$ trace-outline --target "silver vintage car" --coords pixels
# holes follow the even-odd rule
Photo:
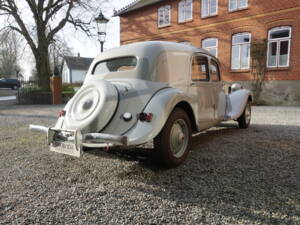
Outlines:
[[[82,153],[83,147],[108,148],[114,146],[125,148],[141,145],[153,140],[155,150],[161,159],[167,167],[175,167],[182,163],[186,158],[191,145],[192,134],[197,133],[214,126],[223,121],[236,120],[240,128],[246,128],[250,125],[251,113],[251,96],[250,91],[244,89],[238,84],[233,84],[229,94],[225,93],[219,67],[219,60],[205,50],[187,45],[168,42],[153,41],[130,44],[109,50],[101,54],[95,59],[90,67],[83,85],[60,113],[56,126],[49,128],[35,125],[31,125],[29,129],[46,133],[50,150],[79,157]]]

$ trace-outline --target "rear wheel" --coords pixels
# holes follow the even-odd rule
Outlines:
[[[176,108],[171,114],[162,130],[159,134],[154,140],[154,146],[157,152],[160,159],[169,168],[178,166],[185,160],[188,154],[190,148],[191,142],[191,125],[190,120],[186,112],[180,108]]]
[[[19,88],[17,87],[19,86],[16,85],[12,86],[13,91],[14,90],[17,90]]]
[[[248,101],[243,113],[238,119],[237,121],[238,121],[239,128],[248,128],[250,124],[251,118],[251,103],[252,102]]]

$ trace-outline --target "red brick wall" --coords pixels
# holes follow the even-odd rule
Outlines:
[[[269,29],[278,26],[292,26],[292,41],[290,59],[290,67],[282,70],[268,70],[266,77],[269,80],[300,80],[300,0],[294,0],[283,1],[273,0],[248,0],[248,9],[232,12],[228,12],[228,0],[218,0],[218,15],[206,18],[201,18],[200,10],[201,6],[200,0],[193,0],[193,20],[185,23],[178,23],[178,4],[179,0],[165,0],[165,1],[140,9],[128,13],[121,16],[121,43],[123,44],[141,41],[154,40],[160,40],[180,42],[181,41],[188,41],[197,47],[201,47],[201,40],[210,37],[215,37],[219,39],[218,56],[222,64],[222,69],[223,79],[228,81],[245,80],[249,80],[252,76],[250,71],[243,71],[235,72],[231,71],[231,39],[233,34],[241,32],[251,32],[252,36],[252,41],[267,39]],[[171,4],[171,25],[163,28],[158,28],[157,23],[157,8],[167,4]]]

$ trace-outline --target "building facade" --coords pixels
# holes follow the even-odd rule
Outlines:
[[[264,73],[263,91],[261,101],[270,104],[279,104],[300,105],[300,1],[296,0],[283,1],[273,0],[150,0],[134,1],[134,2],[116,13],[121,19],[121,44],[125,44],[142,41],[157,40],[180,42],[204,48],[217,56],[221,63],[222,77],[226,82],[242,82],[246,87],[251,85],[255,73],[258,69],[257,62],[263,60]],[[260,46],[264,57],[255,56],[254,46]]]
[[[88,70],[93,60],[93,58],[88,58],[82,57],[81,58],[79,54],[77,57],[67,56],[64,57],[64,63],[62,73],[62,82],[65,83],[71,84],[78,83],[83,83],[84,80],[86,76]]]

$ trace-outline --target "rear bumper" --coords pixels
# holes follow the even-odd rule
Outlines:
[[[115,135],[100,133],[91,133],[83,134],[79,131],[73,130],[64,130],[35,125],[30,125],[29,128],[32,131],[40,132],[46,134],[47,136],[48,145],[50,145],[54,143],[55,142],[70,142],[76,145],[76,148],[87,147],[95,147],[116,146],[127,146],[128,144],[128,140],[127,136],[123,136]]]

